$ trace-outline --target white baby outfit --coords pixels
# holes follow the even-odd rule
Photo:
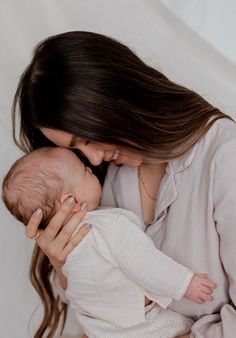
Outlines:
[[[189,332],[193,323],[193,319],[165,308],[173,301],[181,299],[186,291],[193,275],[191,271],[156,249],[152,241],[140,228],[140,220],[136,215],[129,211],[117,208],[102,208],[88,213],[81,224],[88,223],[93,224],[92,229],[79,245],[70,253],[62,270],[68,280],[66,295],[76,313],[77,318],[83,327],[86,334],[91,338],[169,338]],[[154,302],[145,307],[145,296]]]

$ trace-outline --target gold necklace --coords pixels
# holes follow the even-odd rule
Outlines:
[[[158,200],[157,199],[157,198],[152,196],[152,195],[149,191],[146,185],[141,172],[141,168],[139,166],[138,168],[138,176],[140,179],[145,191],[150,198],[154,201]]]

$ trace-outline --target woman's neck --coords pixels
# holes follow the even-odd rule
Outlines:
[[[155,214],[156,203],[158,203],[157,198],[159,190],[160,184],[165,174],[167,162],[163,163],[153,164],[142,164],[139,168],[138,173],[139,171],[139,186],[141,201],[143,218],[145,224],[149,224],[153,221]]]

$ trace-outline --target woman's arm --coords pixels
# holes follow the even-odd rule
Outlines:
[[[225,285],[226,291],[229,294],[230,300],[229,304],[223,304],[218,314],[213,314],[202,317],[193,325],[192,329],[191,338],[231,338],[235,336],[236,330],[236,140],[233,140],[223,145],[216,155],[213,198],[214,204],[214,212],[213,216],[215,221],[217,231],[219,235],[220,244],[219,249],[219,253],[221,261],[228,278],[228,283]],[[219,255],[217,251],[215,255]]]

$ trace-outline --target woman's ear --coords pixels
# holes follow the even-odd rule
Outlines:
[[[70,197],[74,197],[76,203],[75,204],[73,210],[72,208],[72,212],[75,212],[80,211],[80,206],[81,202],[79,198],[74,196],[70,193],[66,193],[61,197],[60,201],[61,205]]]

